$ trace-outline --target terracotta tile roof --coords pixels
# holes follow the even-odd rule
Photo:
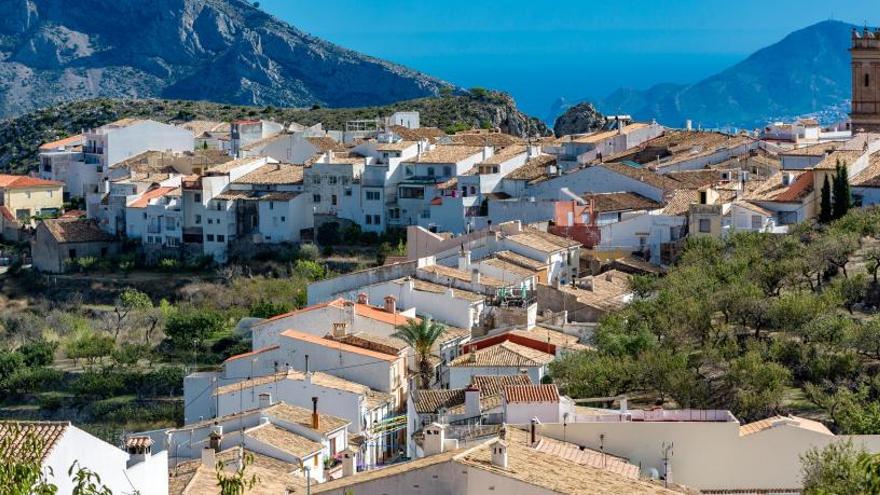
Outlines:
[[[370,350],[335,341],[325,338],[291,329],[280,333],[284,337],[325,347],[341,352],[346,352],[360,355],[388,362],[392,362],[398,359],[398,355],[391,355]]]
[[[240,359],[258,355],[276,350],[281,347],[278,345],[270,346],[244,353],[234,355],[226,359],[224,362],[234,361]]]
[[[604,163],[600,165],[595,165],[605,169],[626,177],[639,181],[661,190],[668,191],[677,189],[681,187],[681,183],[667,177],[658,174],[645,168],[635,167],[621,163]]]
[[[580,447],[574,444],[560,441],[546,437],[540,437],[538,444],[534,446],[536,450],[562,458],[580,465],[606,470],[634,480],[639,479],[640,472],[639,467],[626,461],[625,459],[590,449]]]
[[[323,137],[307,137],[305,138],[311,145],[317,149],[319,153],[323,153],[329,151],[341,150],[339,151],[346,149],[341,145],[337,141],[330,137],[325,136]]]
[[[631,293],[630,283],[631,275],[617,270],[610,270],[592,277],[592,290],[583,289],[566,285],[562,285],[559,290],[575,296],[578,302],[598,309],[609,310],[622,308],[626,304],[625,297]]]
[[[458,389],[438,389],[416,390],[414,393],[414,399],[416,412],[422,414],[436,414],[441,408],[447,410],[453,407],[463,404],[465,400],[465,396],[463,387]]]
[[[542,270],[547,268],[548,264],[542,261],[532,259],[514,252],[506,250],[495,253],[495,257],[501,260],[509,262],[534,271]]]
[[[346,487],[377,480],[387,478],[418,470],[425,469],[452,461],[454,457],[462,452],[462,450],[452,450],[436,455],[422,457],[415,460],[393,464],[389,466],[356,473],[351,476],[341,478],[316,485],[311,491],[314,494],[333,492],[339,492]],[[392,490],[388,495],[406,493],[405,491],[397,492]],[[374,493],[365,490],[364,493]]]
[[[283,191],[237,190],[228,190],[215,196],[212,199],[227,201],[270,201],[285,202],[293,200],[301,194],[297,192]]]
[[[471,385],[480,389],[481,394],[492,396],[502,394],[506,387],[511,386],[523,386],[532,384],[531,378],[526,374],[516,374],[512,375],[475,375],[471,377]]]
[[[451,290],[454,298],[458,298],[472,302],[476,302],[485,300],[485,296],[468,290],[447,287],[443,285],[419,279],[413,279],[414,289],[418,291],[439,294],[445,294]],[[407,278],[401,278],[393,281],[393,282],[399,285],[403,285],[407,282]]]
[[[588,204],[592,199],[594,211],[598,213],[616,211],[639,210],[657,209],[663,205],[648,198],[633,192],[614,192],[612,193],[597,193],[584,195],[583,198]]]
[[[441,137],[446,136],[446,133],[441,129],[434,127],[420,127],[415,129],[411,129],[403,126],[395,125],[390,126],[390,130],[405,140],[416,141],[422,139],[426,139],[432,142]]]
[[[524,145],[512,145],[502,149],[480,163],[480,164],[491,165],[499,165],[503,163],[527,152],[527,147]]]
[[[715,184],[722,181],[722,171],[715,169],[705,169],[701,170],[693,170],[670,172],[663,176],[674,180],[680,183],[680,188],[698,189]]]
[[[515,479],[527,484],[543,488],[551,493],[570,495],[580,494],[601,495],[671,495],[679,492],[664,487],[659,484],[632,478],[611,470],[592,466],[581,459],[567,459],[565,455],[555,455],[554,449],[546,448],[539,449],[528,446],[528,433],[515,428],[509,428],[506,437],[508,464],[505,470],[492,464],[492,446],[497,440],[490,441],[468,450],[455,457],[455,462],[504,477]],[[573,448],[579,448],[574,445],[568,444]],[[566,448],[563,454],[571,449]]]
[[[536,275],[534,270],[520,266],[520,265],[513,263],[497,257],[496,257],[478,261],[481,264],[485,264],[494,268],[505,271],[524,278],[527,277],[533,277]]]
[[[417,273],[429,273],[434,275],[458,280],[467,283],[471,283],[471,274],[457,269],[440,265],[429,265],[418,268]],[[480,285],[499,288],[514,285],[514,282],[506,283],[500,280],[490,276],[480,275]]]
[[[224,133],[229,133],[231,130],[229,123],[215,121],[201,120],[194,120],[177,125],[176,126],[190,131],[194,134],[194,137],[199,137],[213,132]]]
[[[306,493],[305,479],[297,473],[299,465],[286,462],[245,449],[239,454],[239,448],[235,447],[218,453],[217,460],[223,463],[228,472],[237,470],[239,455],[250,455],[254,463],[248,466],[248,475],[256,475],[257,483],[246,492],[250,495],[275,495],[287,493],[297,495]],[[169,495],[220,495],[215,468],[203,466],[200,459],[181,462],[169,470]]]
[[[587,350],[591,347],[580,343],[580,339],[576,335],[571,335],[555,330],[539,326],[529,329],[516,329],[509,331],[510,334],[536,341],[542,343],[547,343],[560,348],[571,350]]]
[[[761,207],[747,201],[738,201],[733,203],[734,206],[737,206],[751,211],[767,217],[773,217],[774,213]]]
[[[667,201],[662,211],[662,214],[673,216],[682,216],[687,214],[691,204],[697,203],[699,200],[699,191],[691,189],[680,189],[674,191],[672,195]]]
[[[409,347],[405,341],[392,337],[386,337],[366,332],[357,332],[355,333],[349,333],[339,336],[328,334],[325,338],[335,341],[387,354],[397,354]]]
[[[145,192],[139,197],[130,203],[127,207],[134,208],[145,208],[149,205],[151,200],[156,199],[180,190],[180,187],[158,187]]]
[[[309,378],[313,385],[366,396],[370,410],[391,402],[394,398],[389,394],[373,390],[364,385],[321,372],[311,372]],[[223,395],[249,389],[249,388],[284,380],[303,381],[308,378],[305,372],[294,370],[263,376],[219,387],[213,392],[213,396]],[[212,424],[210,421],[205,424]]]
[[[379,142],[375,143],[375,150],[382,152],[402,151],[415,146],[419,143],[417,141],[405,140],[401,140],[401,141],[390,143]]]
[[[92,220],[74,219],[47,219],[40,223],[45,226],[53,238],[59,243],[96,242],[108,242],[113,240],[113,236],[101,230],[96,221]]]
[[[740,436],[745,436],[755,434],[775,427],[784,426],[793,426],[809,430],[818,433],[828,435],[834,435],[826,426],[819,422],[795,416],[774,416],[768,418],[750,423],[740,426],[739,431]]]
[[[520,403],[549,402],[558,403],[560,399],[557,387],[553,384],[531,384],[527,385],[512,385],[505,387],[504,393],[504,397],[507,403]]]
[[[261,161],[265,164],[267,161],[267,157],[245,157],[217,164],[209,167],[207,171],[205,171],[204,175],[224,175],[241,166]]]
[[[0,189],[23,189],[45,187],[63,187],[64,183],[57,181],[47,180],[39,178],[27,176],[13,175],[6,175],[0,174]]]
[[[672,130],[666,130],[663,135],[648,141],[635,148],[605,158],[606,161],[632,161],[642,164],[651,169],[663,169],[679,163],[713,154],[720,150],[733,148],[754,142],[753,138],[740,135],[731,135],[719,132]],[[659,164],[657,159],[659,155]]]
[[[505,239],[516,243],[542,252],[547,254],[581,245],[579,242],[535,229],[526,228],[522,233],[510,235]]]
[[[841,143],[833,142],[827,143],[819,143],[808,146],[785,151],[781,153],[782,155],[793,156],[822,156],[835,150],[841,146]]]
[[[175,173],[183,167],[201,167],[208,170],[213,166],[235,160],[225,150],[210,150],[198,149],[193,151],[180,152],[174,151],[162,151],[148,150],[111,165],[110,169],[125,169],[143,174],[160,172]]]
[[[828,154],[822,161],[815,165],[814,169],[827,170],[835,170],[838,163],[851,164],[860,158],[865,153],[864,151],[844,150],[837,150]]]
[[[448,364],[452,367],[536,367],[546,365],[554,359],[552,355],[508,341],[471,352],[458,357]]]
[[[263,412],[277,418],[318,432],[322,434],[327,434],[348,426],[352,421],[328,414],[319,411],[319,428],[316,430],[312,428],[312,411],[309,409],[281,402],[264,409]],[[319,410],[321,405],[319,401]]]
[[[745,195],[745,199],[752,201],[767,202],[798,202],[804,197],[813,191],[813,171],[798,171],[800,172],[790,171],[780,172],[770,177],[755,187]],[[782,182],[783,173],[789,173],[793,175],[794,179],[789,186],[784,186]]]
[[[246,436],[253,438],[292,455],[300,459],[314,454],[320,452],[323,448],[322,444],[272,424],[265,424],[249,429],[244,432]]]
[[[81,134],[77,134],[69,137],[59,139],[54,141],[48,142],[43,144],[39,147],[40,151],[46,151],[78,145],[82,145],[85,137]]]
[[[3,454],[13,456],[26,449],[44,461],[69,428],[70,422],[57,422],[0,421],[0,442],[9,442],[8,449]]]
[[[249,184],[263,184],[276,185],[299,184],[303,183],[303,166],[299,165],[276,163],[278,164],[267,164],[248,174],[235,180],[234,183]]]
[[[369,305],[356,303],[355,306],[355,313],[356,315],[382,322],[396,326],[405,324],[411,320],[420,321],[420,318],[412,318],[404,316],[399,313],[392,314],[386,311],[382,308],[374,307]]]
[[[486,146],[490,146],[496,148],[501,148],[520,144],[524,141],[522,139],[508,134],[500,133],[482,133],[464,132],[453,135],[448,138],[450,142],[456,145],[475,146],[481,147]]]
[[[506,175],[503,179],[510,180],[523,180],[532,183],[540,181],[548,178],[547,173],[547,166],[557,164],[557,159],[555,155],[546,154],[542,154],[534,157],[526,162],[525,164]]]
[[[869,164],[858,174],[851,178],[850,183],[856,187],[880,187],[880,152],[871,155],[869,159]]]
[[[483,148],[475,146],[445,145],[438,145],[432,150],[427,151],[416,157],[407,160],[403,163],[436,163],[441,164],[456,163],[483,152]]]

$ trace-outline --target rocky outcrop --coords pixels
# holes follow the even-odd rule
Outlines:
[[[602,128],[605,123],[605,117],[595,109],[591,103],[583,102],[571,107],[556,119],[553,130],[556,136],[560,136],[593,132]]]
[[[60,102],[100,97],[161,98],[204,100],[246,105],[300,107],[316,105],[335,107],[378,105],[436,94],[450,84],[404,67],[343,48],[303,32],[241,0],[0,0],[0,112],[0,116],[12,116]]]

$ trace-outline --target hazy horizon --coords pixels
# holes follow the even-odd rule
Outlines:
[[[745,0],[734,4],[713,0],[698,2],[690,0],[628,3],[634,7],[602,3],[587,5],[569,0],[560,1],[550,8],[521,0],[505,2],[502,7],[492,2],[449,0],[443,4],[409,2],[402,0],[332,0],[319,3],[295,4],[287,0],[263,0],[261,8],[310,33],[346,47],[408,66],[465,87],[480,86],[510,92],[524,111],[544,119],[552,104],[561,97],[571,100],[603,98],[619,87],[643,89],[662,82],[693,83],[736,63],[758,49],[778,41],[790,32],[830,18],[858,24],[878,24],[880,13],[865,0],[833,7],[816,0],[769,5],[755,0]]]

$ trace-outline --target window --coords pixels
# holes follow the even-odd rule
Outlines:
[[[710,233],[711,231],[711,223],[710,219],[699,219],[699,225],[698,229],[700,233]]]
[[[316,203],[320,203],[321,201],[321,195],[319,194],[313,194],[313,202]]]
[[[406,166],[405,169],[405,175],[408,176],[412,176],[414,172],[413,171],[413,167],[411,166]]]
[[[866,73],[864,76],[864,85],[865,87],[869,87],[870,83],[870,78],[869,74]]]
[[[201,215],[195,215],[195,223],[196,225],[200,225],[202,221],[202,219]]]
[[[217,238],[217,242],[225,242],[225,236],[223,235],[217,235],[216,238]]]
[[[329,176],[328,179],[328,184],[333,185],[337,184],[337,180],[338,180],[336,176]]]
[[[428,167],[427,172],[428,176],[430,177],[434,177],[435,175],[435,171],[434,167]]]
[[[221,211],[222,209],[222,201],[217,201],[216,204],[216,209],[217,211]]]
[[[214,223],[212,218],[208,218],[207,224],[208,223],[210,225]]]
[[[281,216],[280,218],[281,222],[286,222],[286,216]]]
[[[26,196],[29,200],[31,197],[31,192],[29,191],[27,193],[26,191]]]
[[[376,201],[380,200],[380,192],[378,191],[366,191],[366,199],[370,201]]]
[[[147,214],[145,211],[143,214],[143,219],[147,219]]]
[[[400,217],[400,210],[396,208],[393,208],[388,210],[389,218],[395,219],[399,219]]]
[[[336,206],[337,204],[337,195],[333,194],[332,196],[331,194],[331,205]]]
[[[274,210],[274,203],[275,202],[271,201],[269,203],[269,208],[270,210]]]
[[[399,197],[405,199],[424,199],[424,188],[405,187],[401,187]]]
[[[449,166],[444,166],[443,168],[443,172],[444,176],[448,177],[452,175],[452,168]]]
[[[101,247],[100,250],[100,254],[102,257],[107,256],[108,250],[108,248],[106,247]]]
[[[352,192],[350,188],[348,188],[344,191],[344,195],[347,196],[351,196],[352,194]]]
[[[372,223],[372,215],[366,215],[365,218],[365,222],[367,225],[371,225]]]
[[[380,215],[373,215],[373,224],[376,225],[380,225],[381,223]]]
[[[761,230],[763,226],[762,216],[758,215],[752,215],[751,218],[751,226],[752,230]]]
[[[213,234],[209,234],[205,237],[207,237],[207,241],[213,242],[215,239]]]
[[[780,211],[778,214],[779,225],[788,225],[797,223],[797,211]]]
[[[318,456],[314,456],[313,459],[313,464],[316,468],[319,464],[319,460]]]
[[[77,256],[77,254],[76,249],[69,249],[68,253],[68,257],[71,258],[76,258]]]
[[[48,191],[48,197],[51,198],[53,197],[53,191],[49,190],[51,191]]]
[[[201,194],[199,193],[195,193],[194,196],[194,201],[200,203],[202,199],[201,198]]]

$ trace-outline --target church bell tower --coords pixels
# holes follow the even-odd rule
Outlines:
[[[851,59],[852,75],[852,106],[850,115],[853,133],[862,132],[880,132],[880,31],[871,31],[867,27],[860,31],[853,28],[852,35]]]

